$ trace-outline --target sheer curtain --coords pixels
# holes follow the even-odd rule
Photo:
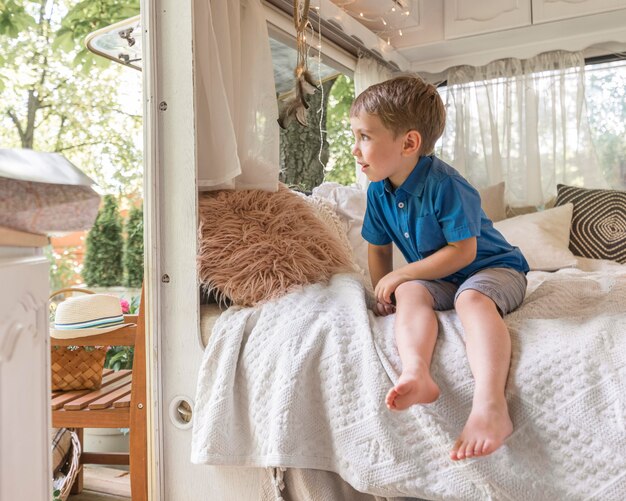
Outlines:
[[[278,115],[268,31],[260,0],[194,0],[194,54],[196,63],[196,110],[198,173],[198,185],[201,190],[224,188],[276,190],[278,185],[279,165],[279,132],[276,120]]]
[[[393,75],[390,69],[380,64],[374,59],[370,58],[360,57],[357,62],[354,76],[355,96],[357,96],[368,87],[374,84],[390,79]],[[356,180],[357,185],[366,190],[369,182],[366,176],[362,173],[358,164],[355,164]]]
[[[527,60],[510,59],[495,61],[483,67],[456,66],[448,71],[446,88],[447,124],[441,143],[440,155],[479,188],[505,180],[507,201],[511,206],[542,205],[555,195],[557,183],[578,185],[588,187],[607,187],[607,182],[603,177],[594,152],[585,104],[584,61],[582,54],[558,51],[542,54]]]

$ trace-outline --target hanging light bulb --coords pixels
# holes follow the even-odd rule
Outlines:
[[[390,46],[391,44],[390,43],[390,39],[388,36],[387,41],[387,45]]]
[[[381,18],[382,24],[385,26],[387,26],[387,23],[385,19],[383,18]]]
[[[398,32],[399,36],[403,36],[403,33],[401,29],[399,29]]]
[[[364,15],[363,12],[360,12],[359,15],[361,17],[365,16]]]
[[[396,10],[395,6],[394,8],[393,6],[391,9],[392,12],[395,12]]]

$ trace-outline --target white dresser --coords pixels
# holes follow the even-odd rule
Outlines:
[[[48,262],[39,246],[9,247],[0,230],[0,501],[26,500],[31,501],[50,501],[52,491],[50,465],[50,415],[49,398],[50,386],[48,316],[47,300],[49,292]],[[24,240],[23,245],[38,245],[44,237]]]

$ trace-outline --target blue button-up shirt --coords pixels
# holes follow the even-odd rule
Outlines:
[[[394,242],[409,263],[425,258],[452,242],[477,237],[477,253],[473,262],[455,273],[442,278],[459,284],[476,271],[487,268],[502,267],[512,268],[525,273],[529,271],[528,265],[519,248],[510,245],[495,228],[482,209],[478,192],[453,168],[434,156],[422,157],[404,183],[395,190],[388,179],[370,184],[367,193],[367,207],[362,232],[363,238],[371,244],[384,245]]]

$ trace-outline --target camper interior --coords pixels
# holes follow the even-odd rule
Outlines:
[[[156,0],[142,2],[141,15],[89,39],[90,49],[144,74],[145,317],[149,500],[362,500],[399,499],[458,500],[584,499],[623,500],[626,492],[626,36],[626,0]],[[471,410],[474,379],[466,358],[463,328],[454,310],[437,312],[438,336],[430,371],[442,391],[438,401],[394,413],[385,407],[385,396],[402,371],[393,331],[394,316],[373,315],[366,242],[361,238],[368,180],[353,163],[336,176],[351,139],[348,111],[331,91],[339,79],[354,94],[401,73],[415,73],[436,86],[446,106],[447,122],[434,154],[454,167],[479,191],[483,211],[510,243],[520,248],[530,266],[524,304],[504,318],[513,344],[506,394],[514,430],[502,447],[489,456],[452,462],[449,453]],[[0,276],[11,288],[3,304],[10,323],[0,339],[0,444],[3,452],[19,450],[9,430],[20,428],[21,414],[4,411],[25,395],[23,413],[38,417],[22,448],[41,452],[49,419],[46,263],[38,250],[17,255],[14,245],[1,251]],[[41,460],[30,470],[41,482],[26,486],[29,499],[47,499],[49,461]],[[11,478],[25,479],[22,464],[2,461],[0,494],[14,495]],[[29,332],[38,351],[35,359],[21,334]],[[405,265],[404,256],[394,249],[394,267]],[[22,234],[20,248],[37,247]],[[34,381],[28,391],[12,382]],[[334,106],[333,126],[326,121]]]
[[[222,313],[218,304],[198,304],[198,226],[218,237],[227,231],[202,208],[214,189],[277,191],[280,140],[274,96],[292,84],[293,59],[276,57],[278,44],[298,50],[295,18],[309,2],[278,0],[181,4],[166,0],[145,6],[142,27],[147,30],[143,64],[147,102],[147,135],[148,294],[154,410],[154,490],[164,499],[364,499],[405,497],[427,499],[620,499],[626,491],[624,417],[626,289],[624,262],[624,149],[612,164],[598,150],[598,138],[623,135],[624,49],[626,45],[626,4],[620,0],[565,2],[544,1],[311,1],[306,32],[311,73],[336,70],[352,78],[357,92],[400,71],[416,72],[438,85],[446,103],[448,125],[436,151],[479,189],[499,230],[523,250],[531,266],[526,303],[505,319],[512,335],[513,353],[507,393],[515,431],[500,450],[487,458],[450,462],[449,451],[471,407],[472,376],[463,355],[462,329],[454,312],[438,313],[439,336],[432,369],[443,395],[434,405],[416,406],[403,413],[389,413],[383,405],[385,392],[400,372],[393,341],[391,317],[375,318],[365,310],[366,282],[344,274],[252,307],[234,306]],[[359,268],[368,270],[359,239],[365,201],[363,178],[349,187],[325,183],[310,190],[316,205],[331,208]],[[598,136],[596,118],[611,116]],[[260,258],[249,274],[266,271]],[[603,230],[612,242],[598,245]],[[227,255],[216,264],[224,272]],[[607,109],[620,108],[620,118]],[[318,122],[307,124],[319,133]]]

